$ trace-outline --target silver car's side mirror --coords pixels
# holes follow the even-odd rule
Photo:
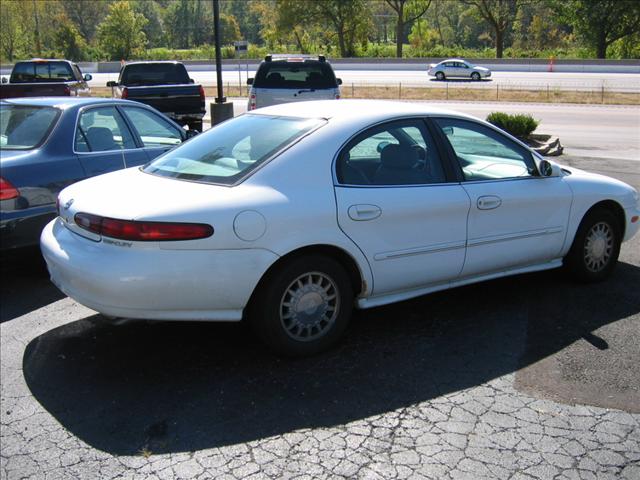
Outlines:
[[[547,160],[540,160],[538,167],[541,176],[546,177],[557,177],[561,175],[561,171],[560,167],[556,164]]]
[[[3,76],[1,79],[1,83],[5,84],[9,82],[8,81],[7,78]]]

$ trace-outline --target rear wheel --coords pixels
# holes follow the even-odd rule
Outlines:
[[[340,264],[331,258],[318,255],[293,258],[262,281],[251,303],[249,311],[249,320],[260,339],[275,352],[289,356],[306,356],[316,354],[333,346],[341,337],[350,319],[353,301],[353,291],[348,275]]]
[[[481,78],[480,74],[477,72],[473,72],[471,75],[471,79],[474,81],[479,81]]]
[[[443,81],[445,78],[445,76],[443,72],[437,72],[436,75],[436,79],[440,81]]]
[[[605,279],[612,273],[616,265],[619,254],[621,241],[621,230],[617,220],[613,213],[605,209],[596,209],[586,215],[579,227],[570,250],[564,260],[565,265],[571,274],[578,280],[585,282],[597,282]]]

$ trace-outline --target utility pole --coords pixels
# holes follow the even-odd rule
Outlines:
[[[221,55],[220,36],[219,0],[213,0],[214,28],[215,53],[216,57],[217,92],[217,96],[214,103],[210,104],[211,114],[211,127],[233,117],[233,103],[227,101],[223,94],[222,71]]]

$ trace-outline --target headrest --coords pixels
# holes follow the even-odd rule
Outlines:
[[[384,168],[399,169],[405,170],[410,169],[418,162],[418,152],[410,146],[397,144],[389,144],[382,149],[381,156],[381,165]]]

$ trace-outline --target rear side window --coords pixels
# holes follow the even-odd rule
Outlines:
[[[81,114],[76,133],[75,146],[76,152],[93,152],[110,151],[137,148],[129,130],[120,114],[114,106],[94,108],[85,111]]]
[[[149,64],[134,64],[125,66],[121,76],[120,83],[126,86],[147,85],[155,85],[184,84],[189,83],[189,76],[183,64],[165,63],[151,63]]]
[[[262,63],[257,73],[254,83],[255,88],[280,88],[284,89],[307,88],[320,89],[337,88],[337,84],[334,72],[328,63],[316,61],[296,62],[273,61]]]
[[[11,150],[25,150],[38,147],[45,141],[53,127],[60,113],[57,108],[49,107],[29,106],[7,105],[0,105],[0,148]]]

